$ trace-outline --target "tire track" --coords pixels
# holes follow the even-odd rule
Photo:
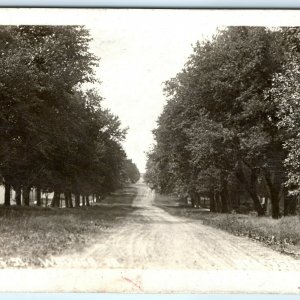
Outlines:
[[[124,223],[111,232],[107,238],[101,240],[95,245],[82,254],[76,254],[65,260],[70,262],[63,267],[74,267],[73,262],[77,260],[78,256],[87,260],[93,259],[96,268],[123,268],[132,269],[136,268],[145,269],[149,268],[164,269],[193,269],[206,271],[215,270],[258,271],[300,271],[300,261],[288,256],[279,253],[265,246],[243,237],[238,237],[217,229],[204,225],[198,221],[193,221],[180,217],[172,216],[162,209],[153,205],[154,193],[143,184],[138,184],[138,193],[132,205],[139,208],[127,217]]]

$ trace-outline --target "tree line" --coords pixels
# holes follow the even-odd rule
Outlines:
[[[5,205],[9,206],[11,202],[10,192],[13,188],[16,194],[15,199],[17,205],[21,205],[21,196],[25,205],[29,205],[29,192],[34,187],[37,193],[37,205],[41,205],[41,191],[54,193],[51,206],[59,206],[61,193],[64,193],[67,207],[78,206],[82,197],[82,204],[87,204],[89,194],[102,197],[118,188],[128,181],[135,182],[139,177],[139,173],[134,163],[127,159],[121,144],[126,134],[117,116],[100,105],[102,99],[97,90],[88,87],[100,84],[95,77],[95,70],[99,65],[99,59],[90,50],[91,38],[88,31],[82,26],[1,26],[0,32],[0,172],[5,189]]]
[[[227,27],[217,32],[211,39],[193,45],[193,51],[181,72],[165,83],[164,90],[167,100],[165,107],[157,122],[157,127],[153,132],[156,143],[148,154],[147,169],[145,179],[151,187],[162,193],[176,193],[182,197],[190,197],[193,207],[201,196],[210,197],[210,210],[227,213],[240,205],[240,196],[251,199],[253,208],[259,216],[264,215],[266,210],[261,198],[270,199],[272,218],[280,217],[280,199],[284,198],[284,215],[296,214],[296,202],[300,189],[300,36],[299,28],[290,27],[280,28],[250,27]]]

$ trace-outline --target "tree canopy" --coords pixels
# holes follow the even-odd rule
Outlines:
[[[284,164],[287,149],[291,153],[286,143],[287,135],[282,129],[282,120],[280,124],[280,111],[284,110],[280,101],[285,95],[277,89],[279,101],[268,92],[274,88],[274,80],[285,82],[285,74],[280,77],[289,58],[288,49],[298,52],[296,45],[300,45],[296,31],[281,29],[269,29],[262,27],[229,27],[220,31],[210,40],[197,43],[183,70],[164,84],[167,103],[158,121],[158,125],[154,132],[156,143],[149,157],[145,179],[160,192],[178,192],[183,195],[188,194],[193,202],[202,194],[211,195],[212,199],[221,201],[220,210],[225,213],[232,209],[231,196],[242,191],[252,199],[254,208],[260,216],[266,213],[259,198],[265,196],[272,202],[272,217],[279,218],[279,197],[286,192],[284,183],[288,174]],[[286,92],[290,95],[291,89]]]
[[[0,28],[0,87],[0,171],[8,191],[12,185],[16,191],[22,189],[24,202],[28,205],[28,190],[33,187],[58,193],[70,193],[86,195],[108,193],[119,187],[124,180],[123,165],[126,161],[126,155],[121,144],[125,137],[126,130],[121,128],[120,120],[108,110],[103,108],[101,104],[102,98],[95,89],[87,89],[86,84],[99,84],[95,76],[95,69],[99,64],[99,60],[89,49],[91,38],[88,31],[83,26],[6,26]],[[6,204],[9,205],[9,197],[6,197]]]

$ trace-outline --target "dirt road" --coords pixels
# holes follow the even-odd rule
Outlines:
[[[18,290],[51,291],[99,291],[130,292],[193,292],[216,293],[221,292],[298,293],[300,286],[300,261],[274,251],[260,244],[241,237],[237,237],[216,229],[202,225],[200,222],[172,216],[162,209],[153,205],[154,195],[144,184],[138,184],[138,194],[132,204],[138,208],[116,227],[109,231],[92,247],[88,249],[83,253],[71,253],[44,263],[47,269],[23,270],[8,270],[0,271],[1,290],[17,289],[10,284],[3,289],[3,281],[7,282],[10,276],[16,281],[19,275],[22,283]]]

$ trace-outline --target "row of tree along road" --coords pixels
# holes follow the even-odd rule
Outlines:
[[[37,193],[37,205],[41,203],[40,197],[41,191],[54,193],[51,205],[59,206],[61,193],[64,193],[67,206],[72,207],[75,196],[75,206],[80,206],[80,194],[83,200],[90,194],[102,197],[118,188],[128,181],[134,182],[138,180],[139,173],[135,165],[127,159],[121,144],[127,131],[122,129],[119,119],[108,110],[101,107],[101,97],[96,90],[86,88],[97,83],[95,72],[99,59],[90,52],[89,47],[91,39],[87,30],[79,26],[1,26],[0,32],[0,171],[5,189],[5,205],[10,206],[12,188],[15,192],[15,203],[21,206],[21,197],[25,205],[29,205],[29,192],[34,187]]]
[[[154,132],[156,143],[148,155],[147,169],[145,180],[160,193],[176,193],[182,197],[189,197],[195,206],[201,197],[210,198],[210,211],[229,212],[233,209],[242,210],[242,203],[246,199],[250,199],[252,208],[260,216],[265,214],[266,201],[270,203],[272,218],[278,218],[282,214],[295,214],[300,186],[300,28],[229,27],[219,31],[211,40],[197,43],[183,70],[165,84],[165,93],[168,101],[158,120],[158,125]]]

